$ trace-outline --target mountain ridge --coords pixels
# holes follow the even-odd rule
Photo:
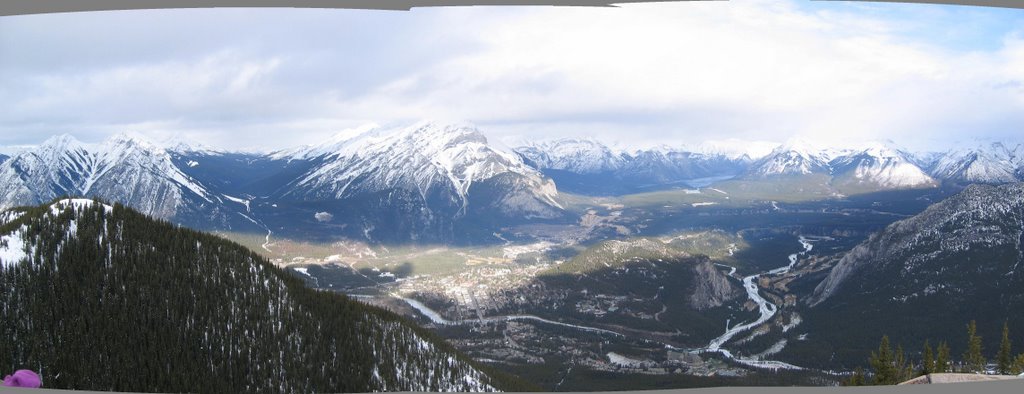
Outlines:
[[[320,143],[265,153],[230,152],[179,141],[158,145],[127,134],[116,135],[99,144],[84,144],[67,135],[53,137],[0,163],[0,208],[41,203],[60,196],[95,196],[124,203],[155,216],[203,229],[320,238],[326,241],[344,238],[373,242],[498,242],[491,235],[505,227],[527,223],[572,223],[565,204],[573,193],[592,196],[621,195],[684,188],[698,188],[729,179],[739,182],[773,182],[778,177],[813,177],[814,185],[798,180],[791,182],[797,190],[824,187],[832,197],[884,190],[937,187],[948,182],[960,185],[971,182],[1003,183],[1024,176],[1024,148],[1010,144],[990,144],[967,150],[972,153],[915,154],[887,142],[844,148],[824,148],[795,139],[760,157],[764,143],[744,147],[737,142],[655,147],[629,150],[613,148],[594,138],[534,141],[513,149],[494,142],[476,127],[465,123],[446,124],[427,120],[404,127],[385,128],[372,124],[342,131]]]
[[[257,254],[229,241],[151,218],[117,203],[110,205],[88,199],[63,199],[5,216],[1,229],[0,301],[4,305],[0,330],[14,340],[0,344],[5,356],[0,362],[7,369],[30,364],[46,377],[47,387],[91,390],[225,392],[362,392],[383,390],[412,391],[491,391],[503,381],[490,378],[443,341],[389,312],[357,303],[342,295],[306,289],[302,281],[278,269]]]

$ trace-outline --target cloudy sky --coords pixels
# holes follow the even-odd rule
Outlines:
[[[86,142],[98,142],[114,133],[129,131],[154,140],[182,139],[228,149],[269,150],[320,141],[339,131],[364,124],[401,125],[424,119],[466,121],[476,124],[491,137],[509,143],[540,138],[589,136],[629,146],[656,144],[676,145],[731,138],[782,142],[794,138],[824,141],[887,139],[912,147],[931,148],[967,138],[1018,139],[1024,134],[1024,10],[958,6],[761,0],[735,0],[728,2],[630,4],[617,8],[519,7],[465,7],[418,9],[408,12],[351,10],[229,9],[126,11],[0,17],[0,145],[33,145],[54,134],[69,133]]]

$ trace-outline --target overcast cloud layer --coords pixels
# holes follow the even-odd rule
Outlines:
[[[337,131],[370,122],[393,126],[428,119],[469,121],[505,143],[542,138],[589,136],[631,146],[657,144],[678,145],[731,138],[782,141],[797,137],[819,141],[887,139],[919,149],[939,148],[964,138],[1019,140],[1024,131],[1024,11],[981,7],[762,0],[736,0],[724,2],[630,4],[618,8],[484,7],[418,9],[408,12],[343,10],[221,9],[100,12],[0,17],[0,145],[32,145],[54,134],[68,133],[90,143],[127,130],[157,140],[178,138],[227,149],[268,150],[321,141]]]

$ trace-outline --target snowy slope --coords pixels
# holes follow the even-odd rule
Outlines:
[[[1013,183],[999,186],[973,185],[956,195],[933,205],[917,216],[893,223],[847,253],[816,288],[811,303],[819,303],[835,294],[848,282],[856,282],[863,287],[885,287],[879,283],[862,283],[861,273],[865,271],[877,272],[890,268],[900,273],[897,277],[889,277],[888,280],[906,280],[900,286],[917,287],[937,286],[941,284],[935,280],[925,280],[928,276],[961,283],[966,272],[992,274],[1005,277],[1023,278],[1018,272],[1024,262],[1024,240],[1021,236],[1024,226],[1024,183]],[[990,251],[1004,249],[1010,251],[1006,259],[999,259]],[[956,268],[937,266],[952,262],[961,266]],[[982,270],[974,266],[983,265]]]
[[[703,141],[697,144],[685,145],[681,150],[712,156],[724,156],[730,159],[755,161],[764,157],[772,153],[775,148],[779,147],[778,143],[763,141],[751,141],[732,138],[733,139]]]
[[[421,122],[409,127],[389,130],[360,130],[354,133],[338,136],[320,147],[306,148],[277,154],[278,159],[295,160],[316,157],[320,163],[294,181],[282,196],[305,200],[344,199],[364,194],[399,189],[413,192],[425,202],[438,195],[458,207],[458,215],[465,214],[474,185],[503,177],[510,183],[504,185],[507,193],[502,196],[499,207],[507,213],[551,217],[562,208],[556,200],[557,194],[554,183],[526,165],[516,153],[489,144],[485,136],[472,126]]]
[[[1018,180],[1017,171],[1020,167],[1019,146],[1009,148],[1004,144],[996,142],[990,144],[980,145],[964,149],[952,150],[941,155],[929,171],[935,178],[974,183],[998,183],[1013,182]]]
[[[619,170],[623,165],[625,159],[622,152],[615,151],[606,145],[592,139],[557,139],[555,140],[543,141],[516,148],[518,152],[527,158],[540,168],[547,169],[565,170],[581,174],[591,174]]]
[[[828,163],[835,153],[798,141],[788,143],[775,149],[768,155],[754,162],[748,171],[749,175],[757,176],[792,175],[805,175],[815,173],[830,173]]]
[[[188,177],[171,162],[169,154],[165,150],[145,141],[122,134],[110,138],[95,151],[96,162],[95,170],[89,173],[79,194],[87,196],[97,196],[119,200],[148,215],[164,218],[174,217],[181,209],[187,209],[186,204],[193,204],[201,202],[214,203],[206,189]]]
[[[84,144],[67,135],[53,137],[34,149],[24,151],[0,165],[0,209],[14,206],[39,204],[60,196],[96,196],[107,200],[121,202],[149,215],[165,219],[180,218],[184,215],[201,216],[208,220],[218,216],[220,201],[214,200],[204,186],[183,173],[172,161],[167,151],[148,142],[120,133],[99,144]]]
[[[925,186],[933,186],[938,183],[922,169],[916,165],[907,153],[887,144],[876,143],[861,150],[844,154],[832,160],[829,164],[832,169],[833,175],[837,177],[845,177],[847,181],[872,184],[882,188],[901,188]]]
[[[270,158],[276,160],[307,160],[329,155],[343,151],[349,142],[368,137],[377,136],[381,130],[380,126],[374,123],[370,123],[351,129],[347,129],[337,133],[327,140],[320,143],[300,146],[274,152],[269,155]]]
[[[616,195],[650,191],[681,186],[689,181],[714,177],[730,177],[742,172],[750,161],[746,154],[735,157],[717,152],[700,153],[666,145],[629,150],[619,150],[592,139],[557,139],[537,142],[515,148],[530,164],[555,180],[561,190],[590,195]]]
[[[85,146],[69,135],[58,135],[50,138],[35,149],[23,152],[0,164],[0,210],[14,206],[35,204],[55,198],[62,195],[74,194],[81,190],[88,173],[93,172],[95,165],[95,155],[86,150]]]

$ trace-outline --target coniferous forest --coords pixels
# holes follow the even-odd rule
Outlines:
[[[0,276],[0,370],[33,369],[41,375],[44,388],[155,392],[317,392],[418,391],[521,389],[513,379],[494,373],[485,373],[443,341],[390,312],[358,303],[339,294],[313,290],[248,249],[220,238],[150,218],[121,205],[84,200],[63,200],[7,214],[0,229],[0,249],[21,243],[28,252],[19,262],[4,261]]]

